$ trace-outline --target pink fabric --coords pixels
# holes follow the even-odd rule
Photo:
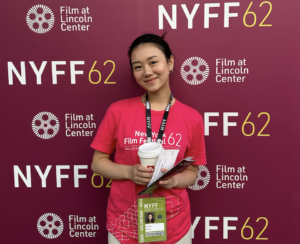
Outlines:
[[[134,165],[140,163],[137,153],[139,145],[143,144],[146,139],[146,122],[145,107],[141,101],[141,96],[129,99],[125,99],[114,103],[109,107],[93,141],[91,147],[104,153],[111,154],[115,151],[115,155],[114,162],[119,164]],[[202,116],[194,109],[180,102],[176,99],[175,104],[171,106],[163,138],[163,145],[164,149],[180,149],[176,163],[185,157],[192,156],[197,160],[194,165],[206,165],[206,160]],[[137,240],[138,235],[137,226],[137,204],[136,206],[137,193],[146,187],[137,185],[130,180],[113,180],[108,201],[107,214],[107,230],[113,234],[121,243],[128,244],[138,243]],[[191,225],[190,206],[189,198],[186,189],[179,189],[173,188],[168,190],[161,187],[154,191],[153,197],[166,197],[167,221],[167,233],[168,241],[162,243],[176,243],[188,232]],[[164,111],[151,111],[152,129],[152,139],[156,139],[162,119]],[[148,197],[148,195],[142,197]]]

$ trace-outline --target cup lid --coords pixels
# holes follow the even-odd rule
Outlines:
[[[140,146],[138,150],[138,156],[141,157],[146,158],[150,158],[159,156],[160,153],[162,149],[163,148],[161,144],[156,142],[148,142],[150,143],[146,143]]]

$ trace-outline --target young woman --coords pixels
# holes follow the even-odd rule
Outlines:
[[[155,219],[153,217],[152,213],[148,213],[146,221],[146,223],[155,223]]]
[[[136,82],[145,89],[146,93],[140,96],[118,101],[110,105],[91,145],[95,150],[91,167],[94,172],[112,180],[107,210],[107,224],[109,243],[118,243],[133,244],[138,243],[137,216],[137,194],[149,183],[153,173],[145,167],[141,166],[137,152],[138,147],[146,141],[146,105],[148,100],[151,106],[152,141],[156,141],[157,137],[166,108],[170,103],[169,113],[161,143],[164,149],[180,149],[176,162],[177,163],[185,157],[193,156],[196,162],[180,173],[166,180],[160,182],[160,187],[154,191],[153,197],[166,197],[167,229],[167,242],[162,243],[191,243],[191,223],[190,204],[186,188],[194,183],[197,177],[198,165],[206,165],[203,125],[202,117],[196,110],[180,102],[172,96],[169,81],[169,75],[173,72],[174,58],[167,42],[163,38],[153,34],[145,34],[134,40],[128,52],[130,63]],[[110,159],[110,155],[115,151],[114,163]]]

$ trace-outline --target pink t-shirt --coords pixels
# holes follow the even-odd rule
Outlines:
[[[111,155],[115,150],[115,155],[114,162],[119,164],[134,165],[140,163],[137,153],[138,147],[146,141],[146,116],[145,107],[141,101],[141,96],[128,99],[120,100],[110,105],[91,145],[92,148]],[[206,159],[202,116],[194,109],[180,102],[176,99],[175,103],[171,106],[162,142],[164,149],[180,149],[176,162],[177,163],[185,157],[189,156],[193,156],[196,161],[194,165],[206,165]],[[113,180],[111,186],[107,210],[107,228],[121,243],[128,244],[138,243],[137,216],[137,194],[146,187],[145,186],[137,185],[131,180]],[[167,242],[158,242],[161,243],[176,243],[187,233],[191,226],[190,205],[189,198],[186,189],[178,189],[174,188],[167,190],[160,186],[153,194],[153,197],[166,197],[167,229]],[[164,111],[155,111],[151,110],[152,134],[152,139],[156,140]]]

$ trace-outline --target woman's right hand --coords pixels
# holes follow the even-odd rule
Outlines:
[[[139,164],[138,164],[131,166],[131,168],[129,170],[129,178],[134,182],[137,184],[142,185],[148,185],[152,177],[153,173],[151,168],[148,168],[143,166]]]

